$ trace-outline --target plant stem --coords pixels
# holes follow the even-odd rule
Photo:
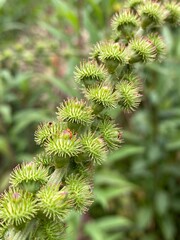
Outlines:
[[[16,233],[14,228],[8,230],[8,231],[5,235],[4,239],[7,240],[26,240],[32,231],[33,233],[36,227],[36,221],[35,219],[31,221],[30,221],[22,231],[17,232]]]
[[[68,165],[64,166],[65,167],[55,169],[55,170],[52,174],[47,184],[50,185],[58,185],[60,184],[63,177],[67,172],[68,167],[66,166]]]

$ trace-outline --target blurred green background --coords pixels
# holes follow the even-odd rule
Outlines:
[[[167,58],[160,64],[149,64],[144,67],[139,67],[138,72],[144,83],[144,92],[143,99],[138,111],[130,115],[119,112],[114,113],[118,123],[123,127],[124,142],[120,150],[110,153],[107,162],[98,168],[96,172],[94,193],[95,201],[89,212],[82,217],[73,212],[69,219],[68,240],[179,240],[180,232],[180,107],[180,30],[163,27],[162,33],[168,49]],[[54,112],[61,101],[69,96],[81,97],[81,93],[73,79],[74,67],[87,57],[92,45],[98,41],[109,38],[110,30],[110,19],[115,12],[120,10],[123,5],[123,1],[113,0],[43,0],[39,1],[31,0],[0,0],[0,136],[0,189],[1,193],[8,185],[8,178],[12,168],[23,161],[31,161],[38,149],[33,140],[34,131],[39,123],[54,118]]]

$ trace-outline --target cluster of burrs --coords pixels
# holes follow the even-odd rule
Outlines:
[[[72,97],[64,102],[57,108],[57,120],[41,124],[35,133],[35,142],[43,148],[42,152],[36,156],[32,162],[22,164],[14,169],[10,177],[10,188],[3,193],[0,199],[0,217],[1,221],[0,240],[55,240],[64,239],[64,234],[66,227],[66,218],[72,209],[81,212],[87,211],[93,200],[93,175],[95,166],[106,160],[109,151],[119,148],[122,141],[121,129],[117,126],[111,116],[112,109],[130,112],[136,109],[141,99],[142,84],[136,73],[136,63],[143,64],[154,61],[160,61],[165,54],[166,49],[160,34],[161,27],[165,24],[180,25],[180,7],[178,3],[173,2],[163,2],[136,0],[130,0],[127,8],[122,9],[120,13],[116,14],[112,20],[112,37],[110,41],[100,42],[93,47],[89,59],[83,62],[75,70],[75,79],[81,86],[84,97],[83,101]]]

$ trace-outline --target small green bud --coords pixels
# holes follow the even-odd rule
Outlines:
[[[65,240],[65,232],[66,228],[65,224],[59,221],[58,222],[54,222],[50,220],[42,220],[40,223],[38,230],[35,235],[33,239],[38,240]]]
[[[143,90],[141,89],[143,88],[141,80],[137,74],[132,71],[128,72],[125,72],[120,79],[120,81],[125,81],[129,82],[129,83],[134,85],[135,86],[139,88],[139,90]]]
[[[142,28],[145,29],[148,27],[154,27],[152,28],[159,26],[163,24],[167,14],[163,6],[159,3],[155,1],[149,0],[144,3],[146,4],[141,5],[139,8],[139,14],[142,18]]]
[[[53,220],[56,221],[61,220],[59,221],[64,221],[64,220],[69,212],[70,206],[69,200],[68,202],[67,199],[67,194],[63,189],[59,191],[58,186],[50,186],[46,185],[37,193],[38,203],[38,207],[39,207],[41,212],[48,218]]]
[[[145,62],[145,63],[150,61],[154,61],[156,57],[156,49],[152,42],[147,38],[144,37],[140,38],[136,38],[130,41],[129,45],[130,51],[132,51],[131,57],[130,59],[130,63],[141,62]]]
[[[102,63],[99,57],[101,52],[102,45],[105,43],[101,42],[98,42],[100,43],[95,44],[91,50],[90,55],[92,60],[96,60],[98,64]]]
[[[5,239],[3,238],[5,234],[8,229],[8,225],[4,224],[0,222],[0,239]]]
[[[107,43],[101,44],[101,51],[100,49],[99,59],[104,63],[107,68],[109,72],[109,73],[113,73],[119,64],[123,66],[128,63],[127,51],[126,53],[125,48],[124,46],[119,44],[120,43],[109,42],[105,42]]]
[[[166,2],[165,7],[167,10],[167,14],[166,21],[170,23],[171,24],[176,25],[180,25],[180,4],[172,1],[172,2],[167,3]]]
[[[103,65],[99,65],[95,62],[84,62],[80,64],[80,67],[76,67],[75,72],[75,80],[78,82],[83,82],[86,87],[95,83],[96,82],[100,82],[104,81],[107,77],[107,73],[106,70]]]
[[[156,49],[156,60],[160,60],[158,61],[162,60],[165,55],[167,51],[165,43],[164,43],[162,38],[157,34],[156,33],[152,33],[148,35],[148,37],[155,47]]]
[[[112,150],[119,148],[121,143],[122,143],[122,135],[121,131],[112,121],[108,120],[103,120],[98,126],[99,130],[102,135],[102,137],[104,140],[104,141],[109,149]]]
[[[10,188],[8,192],[6,192],[1,196],[0,203],[0,219],[2,219],[4,223],[11,224],[17,226],[30,220],[35,217],[35,216],[37,212],[37,204],[36,200],[33,199],[33,195],[30,193],[22,191],[24,190],[14,188]]]
[[[47,167],[55,164],[54,163],[55,158],[49,155],[48,155],[44,152],[37,154],[34,158],[34,162],[39,166],[43,166]]]
[[[71,174],[66,180],[66,189],[68,193],[68,198],[70,201],[74,209],[81,212],[86,212],[93,201],[92,197],[92,188],[88,180],[79,175],[75,175]]]
[[[43,184],[47,182],[48,180],[48,168],[42,167],[44,166],[38,166],[35,162],[31,162],[29,163],[24,163],[20,166],[18,166],[15,168],[11,174],[10,179],[10,184],[15,187],[21,187],[31,192],[37,191],[41,186]]]
[[[128,2],[128,6],[132,9],[134,10],[135,9],[142,4],[143,4],[143,0],[129,0]]]
[[[120,13],[115,15],[112,20],[112,29],[115,31],[121,32],[121,37],[124,37],[129,40],[130,39],[133,37],[134,37],[134,31],[138,28],[139,24],[139,20],[137,15],[136,15],[132,12],[129,10],[125,10],[121,12]]]
[[[9,59],[14,57],[14,53],[12,49],[5,49],[2,54],[4,59]]]
[[[139,89],[133,84],[126,81],[125,81],[123,82],[122,82],[116,86],[117,90],[117,91],[119,94],[119,104],[123,110],[128,112],[133,111],[137,108],[141,100],[141,95],[139,93]]]
[[[71,137],[73,138],[66,139],[68,138],[59,137],[53,138],[46,142],[45,146],[45,150],[47,154],[55,156],[59,156],[60,157],[59,161],[60,160],[64,158],[66,158],[68,159],[72,157],[77,156],[81,151],[81,147],[80,140],[76,138],[76,136]]]
[[[104,143],[103,139],[100,138],[95,136],[93,133],[88,132],[88,133],[82,136],[81,140],[83,148],[84,151],[83,151],[88,160],[92,161],[95,164],[100,164],[104,161],[106,160],[107,156],[107,151],[105,147],[105,143]]]
[[[63,102],[58,109],[57,116],[58,114],[58,119],[63,119],[61,120],[65,121],[79,125],[85,126],[91,123],[94,117],[92,113],[92,111],[91,107],[87,105],[85,101],[76,99],[69,99],[66,101]]]
[[[115,108],[117,103],[117,95],[114,91],[112,87],[109,85],[102,84],[92,87],[89,88],[85,90],[85,95],[88,100],[92,101],[95,105],[99,105],[103,107],[103,108],[100,109],[107,108]]]
[[[35,141],[38,145],[42,145],[48,140],[55,137],[59,136],[59,135],[63,130],[66,126],[65,127],[65,123],[59,122],[58,123],[54,122],[47,122],[49,123],[44,123],[39,125],[35,133]]]

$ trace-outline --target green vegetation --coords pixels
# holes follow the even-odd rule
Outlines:
[[[179,98],[180,92],[178,63],[180,54],[179,35],[180,9],[177,3],[165,1],[153,2],[149,1],[145,4],[141,1],[134,0],[127,3],[131,11],[120,9],[124,5],[114,1],[89,1],[86,5],[82,0],[76,1],[42,1],[38,5],[31,1],[0,1],[2,20],[0,30],[3,34],[1,41],[0,100],[0,133],[1,171],[5,180],[1,185],[1,189],[5,188],[9,172],[18,162],[27,161],[14,169],[10,176],[10,189],[2,195],[0,217],[3,221],[0,233],[4,239],[62,239],[77,240],[86,239],[99,240],[104,239],[177,240],[179,235],[179,192],[178,188],[179,174]],[[53,121],[41,124],[35,134],[35,141],[46,150],[40,152],[33,142],[33,134],[37,123],[49,120]],[[51,114],[63,99],[70,96],[74,97],[64,101],[57,109],[57,121],[53,120]],[[112,34],[111,41],[105,41],[111,33],[109,24],[113,11],[120,11],[112,19]],[[85,213],[82,222],[79,213],[73,213],[66,218],[72,208]],[[81,84],[83,91],[79,91],[72,75],[75,65],[77,66],[74,73],[77,84]],[[92,201],[92,187],[94,181],[94,203],[88,211]],[[86,58],[90,51],[90,59],[79,64],[79,59]],[[95,165],[102,164],[97,169],[92,180]],[[138,106],[142,97],[142,102],[136,112],[131,114]],[[82,98],[82,92],[88,102],[78,99]],[[91,44],[102,40],[91,49]],[[65,234],[64,219],[68,227]],[[36,158],[31,159],[37,151]],[[157,2],[164,2],[163,6]],[[124,140],[122,145],[122,131]],[[8,211],[10,204],[12,211]],[[19,8],[15,10],[17,3]],[[122,130],[116,124],[121,126]]]

